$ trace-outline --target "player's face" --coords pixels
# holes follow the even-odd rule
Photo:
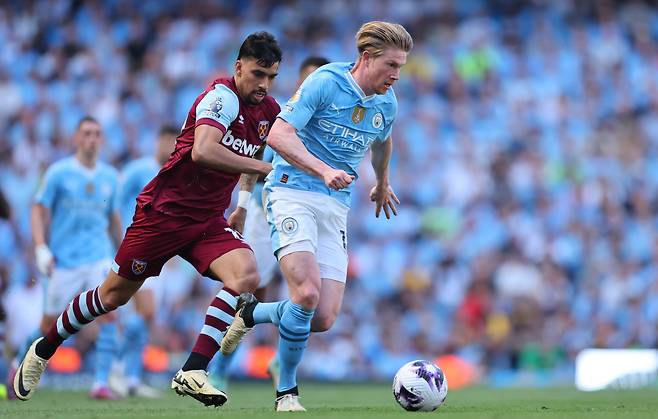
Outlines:
[[[370,82],[370,91],[377,94],[385,94],[389,89],[399,78],[401,69],[406,63],[407,57],[407,53],[397,48],[387,48],[379,57],[373,57],[364,51],[364,61],[367,77]]]
[[[258,64],[257,60],[253,58],[242,58],[236,62],[235,73],[236,84],[243,99],[250,104],[257,104],[261,102],[268,93],[278,72],[279,63],[277,62],[270,67],[264,67]]]
[[[160,165],[164,165],[175,148],[176,136],[173,134],[161,134],[158,139],[157,143],[156,158],[160,164]]]
[[[98,123],[90,121],[84,121],[78,129],[75,135],[75,143],[78,151],[87,157],[91,158],[95,158],[98,154],[103,142],[103,136],[100,125]]]
[[[296,88],[297,89],[298,89],[306,78],[317,69],[320,67],[313,65],[309,65],[301,69],[297,83]]]

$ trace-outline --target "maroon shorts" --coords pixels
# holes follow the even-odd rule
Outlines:
[[[200,222],[184,217],[176,217],[164,214],[148,205],[144,207],[137,206],[134,218],[117,252],[112,269],[121,276],[128,279],[140,280],[159,275],[163,265],[175,255],[179,255],[195,267],[200,274],[206,274],[212,261],[229,251],[240,248],[251,249],[238,233],[230,228],[223,216],[214,217],[204,222]]]

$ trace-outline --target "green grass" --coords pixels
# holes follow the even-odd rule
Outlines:
[[[450,392],[444,406],[434,413],[406,412],[396,406],[388,385],[326,384],[302,384],[302,402],[309,411],[304,414],[283,414],[283,416],[298,415],[304,418],[387,418],[432,415],[442,418],[478,419],[487,418],[622,418],[658,418],[658,388],[637,391],[609,391],[593,393],[582,393],[572,389],[497,389],[477,388]],[[231,403],[219,409],[204,407],[189,397],[182,398],[169,391],[160,400],[128,399],[116,402],[99,402],[90,400],[85,392],[41,390],[28,402],[0,402],[0,418],[18,418],[22,419],[43,418],[87,419],[98,418],[170,418],[174,419],[195,418],[255,418],[282,417],[272,411],[273,397],[271,386],[264,384],[241,383],[232,385],[230,393]]]

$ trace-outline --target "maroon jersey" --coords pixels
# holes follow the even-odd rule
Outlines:
[[[252,157],[262,147],[270,128],[281,108],[272,97],[266,96],[259,105],[248,105],[240,98],[233,77],[217,79],[200,95],[196,99],[189,112],[181,133],[177,138],[175,150],[158,174],[144,189],[137,199],[140,208],[150,203],[157,211],[171,215],[191,218],[198,221],[205,221],[214,215],[222,214],[230,204],[232,192],[240,177],[239,173],[229,173],[205,167],[192,161],[191,154],[194,141],[194,131],[197,126],[207,124],[219,128],[223,134],[220,144],[236,154],[247,157]]]

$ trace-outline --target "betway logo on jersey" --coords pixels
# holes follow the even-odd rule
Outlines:
[[[234,137],[232,134],[232,130],[229,129],[224,136],[221,141],[221,143],[237,152],[246,156],[253,157],[256,152],[260,149],[260,146],[250,143],[244,139]]]
[[[361,145],[366,147],[370,145],[374,140],[375,142],[375,137],[370,135],[365,135],[365,133],[355,130],[349,128],[335,123],[325,119],[320,119],[319,122],[320,127],[329,132],[330,134],[359,143]]]

